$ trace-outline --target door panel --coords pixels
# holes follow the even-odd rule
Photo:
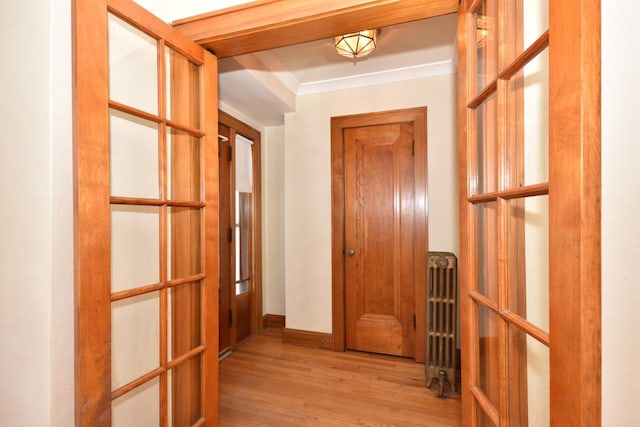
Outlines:
[[[74,1],[75,204],[76,273],[76,426],[166,425],[181,426],[217,425],[217,166],[216,124],[217,120],[217,65],[214,57],[129,0]]]
[[[599,345],[600,231],[599,227],[600,191],[599,2],[576,0],[521,1],[462,0],[459,12],[459,143],[460,180],[462,403],[463,425],[535,426],[540,425],[600,425]]]
[[[345,230],[347,251],[354,250],[354,255],[347,254],[345,273],[346,283],[347,331],[347,347],[351,349],[413,357],[415,353],[415,333],[413,325],[414,305],[414,264],[413,241],[414,217],[414,171],[412,151],[413,129],[411,122],[394,124],[362,127],[345,130]]]

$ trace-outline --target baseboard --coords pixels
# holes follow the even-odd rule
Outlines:
[[[269,314],[264,314],[262,321],[262,325],[263,329],[272,328],[283,329],[285,325],[285,315]]]
[[[312,347],[330,350],[333,350],[333,335],[331,334],[318,332],[284,328],[283,333],[283,343]]]

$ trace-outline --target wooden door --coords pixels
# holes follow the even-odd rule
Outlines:
[[[219,181],[220,185],[219,202],[219,228],[224,231],[220,233],[219,250],[220,274],[219,293],[219,350],[220,354],[227,352],[231,349],[232,307],[232,271],[235,270],[232,263],[232,240],[231,225],[232,215],[230,194],[231,182],[231,146],[230,142],[231,134],[231,128],[219,123]]]
[[[333,164],[334,168],[333,227],[334,257],[334,341],[336,350],[351,349],[411,357],[420,360],[424,358],[424,306],[424,272],[426,256],[426,108],[332,118]]]
[[[413,357],[415,352],[414,305],[414,258],[413,253],[414,199],[414,173],[412,147],[413,137],[412,122],[345,129],[345,230],[347,254],[345,269],[347,325],[347,349]]]
[[[260,228],[261,216],[259,211],[260,187],[260,132],[224,112],[219,110],[220,154],[219,158],[220,178],[220,226],[223,231],[220,236],[220,353],[234,348],[241,341],[251,335],[260,331],[262,315],[261,310],[261,245]]]
[[[74,1],[74,146],[75,230],[76,426],[109,426],[142,425],[167,426],[217,425],[218,338],[217,287],[218,278],[217,67],[216,58],[134,3],[128,0]]]
[[[600,425],[599,386],[599,172],[599,63],[598,2],[553,0],[534,2],[521,1],[478,0],[461,2],[459,17],[460,86],[459,99],[460,144],[461,325],[463,425],[475,426]]]

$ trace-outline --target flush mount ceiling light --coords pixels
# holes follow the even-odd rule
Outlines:
[[[376,45],[377,37],[379,33],[379,29],[370,29],[338,36],[335,37],[335,46],[338,53],[343,56],[353,59],[363,57],[371,53],[375,49]]]

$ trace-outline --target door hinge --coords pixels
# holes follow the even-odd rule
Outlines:
[[[413,318],[413,328],[416,329],[416,316],[414,313]]]
[[[231,146],[229,146],[228,149],[228,161],[230,161],[231,162],[233,157],[232,150]]]
[[[228,229],[228,242],[231,243],[233,242],[233,230],[230,226]]]
[[[415,140],[412,140],[412,156],[415,155]]]
[[[233,323],[233,314],[232,310],[229,310],[228,317],[229,323],[229,325],[230,327]]]

